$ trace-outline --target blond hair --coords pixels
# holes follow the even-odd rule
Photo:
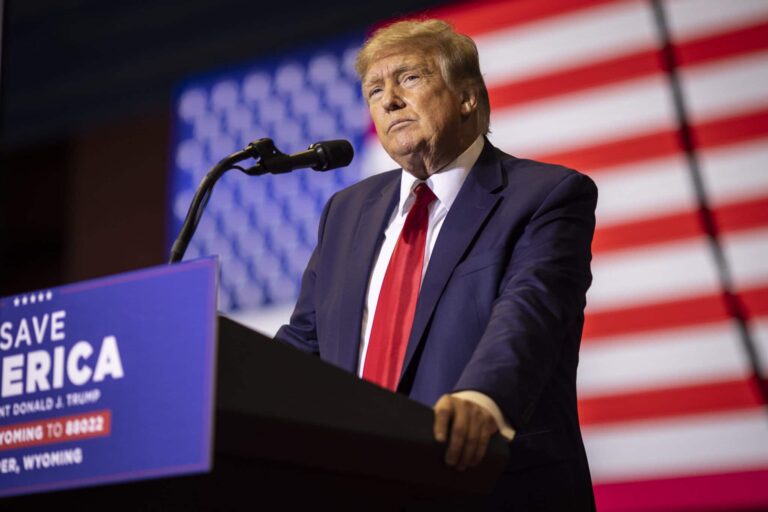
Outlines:
[[[478,52],[475,43],[467,36],[456,32],[451,25],[441,20],[433,19],[400,21],[379,29],[365,42],[356,59],[355,68],[361,81],[374,61],[388,53],[400,50],[418,51],[435,57],[439,66],[444,80],[455,92],[468,86],[476,89],[478,103],[476,113],[479,126],[484,134],[489,133],[490,115],[490,105],[487,89],[480,71]]]

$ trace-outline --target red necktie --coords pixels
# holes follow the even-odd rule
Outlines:
[[[437,198],[425,183],[420,183],[415,190],[416,200],[409,212],[387,268],[378,299],[364,365],[363,378],[393,391],[395,391],[403,363],[412,325],[421,282],[428,223],[428,206]]]

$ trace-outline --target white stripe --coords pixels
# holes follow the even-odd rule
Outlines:
[[[578,373],[578,390],[580,399],[603,395],[703,383],[716,380],[729,380],[749,377],[748,361],[734,325],[730,321],[717,324],[613,337],[592,343],[587,340],[581,344]]]
[[[768,283],[768,227],[726,234],[722,236],[725,255],[731,269],[734,283],[737,288],[748,288]]]
[[[598,187],[599,197],[596,214],[598,228],[604,228],[613,225],[644,218],[649,218],[696,208],[696,199],[686,161],[681,153],[670,157],[637,163],[632,163],[600,171],[591,175]]]
[[[743,144],[704,150],[699,153],[703,180],[710,200],[713,205],[758,198],[768,196],[768,139],[762,139],[757,141],[751,141]]]
[[[584,427],[583,432],[593,480],[599,483],[647,478],[659,478],[698,474],[715,471],[728,471],[745,470],[768,466],[768,415],[760,408],[754,410],[730,413],[699,415],[691,417],[597,426]]]
[[[621,55],[625,53],[655,46],[656,35],[651,12],[646,3],[634,1],[609,4],[582,11],[483,34],[473,37],[478,47],[482,70],[488,87],[511,80],[515,81],[531,76],[557,70],[563,67],[576,65]]]
[[[611,309],[657,302],[661,299],[668,300],[683,298],[693,295],[713,293],[720,289],[715,266],[705,238],[699,237],[694,239],[646,247],[596,254],[592,265],[593,283],[587,295],[587,310],[593,313],[601,309]]]
[[[615,84],[532,103],[523,106],[494,110],[491,126],[492,131],[491,138],[502,148],[514,154],[530,155],[550,153],[644,133],[674,128],[675,122],[667,85],[663,77],[658,75],[619,84]]]
[[[764,0],[740,0],[724,2],[723,0],[666,0],[664,4],[673,36],[677,41],[703,36],[707,34],[725,32],[741,26],[754,24],[768,19],[768,3]]]
[[[719,61],[711,64],[681,69],[681,82],[686,104],[692,120],[697,123],[713,118],[730,116],[768,107],[768,52],[762,52],[757,54]]]

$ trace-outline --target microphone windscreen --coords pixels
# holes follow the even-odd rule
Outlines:
[[[354,155],[354,150],[352,144],[346,140],[341,139],[337,140],[323,141],[311,145],[309,149],[314,149],[320,158],[320,163],[311,168],[318,171],[324,171],[346,166],[350,164]]]

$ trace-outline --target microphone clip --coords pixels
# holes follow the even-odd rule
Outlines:
[[[290,172],[293,168],[290,161],[290,156],[280,151],[275,145],[272,139],[268,138],[260,138],[248,144],[244,151],[252,158],[258,161],[257,165],[241,170],[247,174],[253,176],[267,174],[277,174]]]

